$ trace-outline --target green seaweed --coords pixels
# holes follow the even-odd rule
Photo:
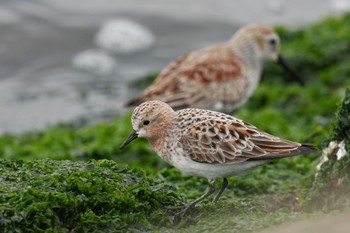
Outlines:
[[[331,140],[341,141],[342,140],[346,140],[348,143],[345,145],[349,145],[350,141],[350,88],[347,88],[344,99],[341,104],[338,111],[337,110],[335,124]],[[347,147],[347,148],[349,152],[350,147]]]
[[[91,232],[97,230],[104,232],[112,232],[128,230],[144,230],[159,223],[154,221],[156,215],[163,217],[164,207],[175,205],[180,199],[171,187],[147,177],[143,172],[109,160],[82,162],[43,160],[37,160],[30,162],[0,160],[1,185],[0,190],[0,229],[4,229],[8,232],[20,232],[24,230],[28,232],[58,231],[65,232]]]
[[[324,212],[336,209],[341,210],[350,208],[350,200],[348,196],[350,189],[350,152],[349,154],[350,145],[350,87],[346,89],[346,93],[341,103],[337,112],[334,124],[334,128],[329,141],[334,141],[338,143],[343,141],[345,144],[346,153],[342,158],[338,159],[337,150],[332,151],[328,156],[329,161],[323,163],[321,169],[314,182],[312,191],[309,197],[308,206],[313,209],[321,208]]]

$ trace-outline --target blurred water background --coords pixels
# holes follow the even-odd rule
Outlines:
[[[0,133],[21,133],[31,130],[39,130],[51,125],[62,122],[71,122],[79,120],[93,121],[112,118],[131,110],[123,108],[123,103],[136,93],[128,88],[129,83],[148,74],[157,72],[174,58],[189,51],[228,40],[239,27],[248,23],[260,23],[272,26],[278,24],[293,27],[299,27],[313,22],[325,16],[339,14],[350,9],[350,0],[272,0],[264,1],[242,0],[224,0],[218,1],[208,0],[174,1],[152,0],[145,1],[137,0],[30,0],[1,0],[0,5]]]

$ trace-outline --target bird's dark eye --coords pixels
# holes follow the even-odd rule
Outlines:
[[[143,125],[149,125],[150,121],[148,120],[144,120],[143,123]]]
[[[273,38],[269,40],[269,44],[274,47],[275,47],[277,43],[276,39]]]

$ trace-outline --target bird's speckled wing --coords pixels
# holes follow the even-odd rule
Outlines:
[[[212,111],[195,109],[186,109],[178,112],[179,123],[179,127],[182,128],[182,133],[179,139],[187,156],[189,156],[192,160],[203,163],[212,163],[231,164],[249,160],[265,160],[292,156],[313,151],[313,149],[309,146],[281,139],[264,132],[249,124],[228,115]]]
[[[159,75],[152,85],[144,91],[144,92],[139,98],[144,101],[156,99],[168,103],[171,107],[175,108],[191,106],[204,107],[212,101],[232,102],[239,101],[246,89],[248,84],[246,79],[242,75],[243,70],[241,62],[238,59],[226,45],[206,48],[202,50],[192,52],[184,56],[178,58],[169,64]]]

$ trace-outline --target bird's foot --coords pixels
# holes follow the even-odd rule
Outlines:
[[[177,216],[181,216],[185,215],[188,211],[194,208],[197,203],[187,203],[189,204],[185,204],[180,206],[171,207],[167,207],[167,209],[172,210],[182,210],[178,212],[174,215]]]

